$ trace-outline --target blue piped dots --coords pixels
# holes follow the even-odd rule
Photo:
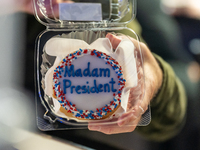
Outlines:
[[[79,114],[83,114],[83,110],[78,111],[81,113]]]

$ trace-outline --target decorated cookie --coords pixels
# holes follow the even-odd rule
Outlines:
[[[67,111],[77,118],[92,119],[98,119],[105,118],[109,114],[114,113],[115,109],[121,104],[121,93],[125,85],[125,80],[123,77],[122,69],[118,62],[111,57],[104,53],[95,50],[83,49],[85,50],[80,49],[74,53],[70,54],[63,59],[58,67],[54,70],[53,79],[53,88],[55,97]]]
[[[104,38],[100,39],[89,45],[83,41],[79,40],[66,39],[58,38],[54,38],[47,42],[45,49],[47,54],[54,56],[57,56],[53,66],[48,70],[45,76],[45,93],[53,98],[55,105],[55,114],[62,117],[79,121],[96,120],[110,118],[114,117],[117,114],[125,112],[127,107],[129,92],[130,88],[137,86],[137,74],[134,55],[134,45],[129,41],[123,41],[114,52],[108,38]],[[73,50],[79,46],[79,50],[73,51]],[[76,43],[77,47],[75,47],[73,43]]]

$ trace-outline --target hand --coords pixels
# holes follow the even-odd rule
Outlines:
[[[102,125],[102,120],[100,124],[89,122],[88,127],[89,130],[98,131],[107,134],[114,134],[121,133],[130,132],[134,131],[137,125],[140,120],[142,114],[147,110],[148,104],[149,104],[151,100],[158,91],[162,84],[162,71],[154,57],[151,52],[146,45],[132,38],[129,38],[134,44],[136,48],[135,51],[139,53],[139,48],[141,48],[142,53],[144,61],[143,64],[144,69],[145,73],[143,75],[143,71],[139,71],[138,77],[140,82],[140,79],[145,75],[145,85],[141,84],[143,83],[138,83],[138,86],[145,86],[145,94],[144,91],[138,91],[138,89],[142,89],[143,88],[138,88],[136,87],[131,89],[130,92],[129,100],[128,101],[128,112],[123,114],[122,116],[117,119],[119,120],[114,120],[104,121],[105,124]],[[114,49],[116,49],[121,40],[129,37],[123,36],[116,36],[112,34],[108,33],[106,36],[110,41]],[[141,103],[137,103],[134,108],[135,109],[129,108],[129,106],[133,105],[135,99],[138,95],[138,92],[142,92],[141,96],[139,98]],[[140,63],[137,62],[137,69],[141,69]],[[109,122],[115,122],[117,123],[113,123],[109,124]],[[142,60],[137,60],[140,61]],[[143,96],[144,93],[144,98]]]

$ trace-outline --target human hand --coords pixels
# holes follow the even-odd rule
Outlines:
[[[140,47],[142,52],[143,58],[143,65],[145,73],[144,75],[142,71],[137,71],[139,72],[138,77],[139,81],[138,86],[145,86],[145,94],[144,91],[138,91],[138,89],[144,89],[142,88],[138,88],[136,87],[131,89],[128,102],[128,112],[123,114],[122,116],[117,119],[110,120],[108,121],[100,122],[100,124],[89,122],[88,127],[89,130],[98,131],[107,134],[114,134],[121,133],[130,132],[134,131],[143,113],[146,111],[151,100],[158,91],[162,84],[162,71],[154,57],[146,45],[132,38],[128,38],[132,41],[136,48],[135,51],[136,51],[138,55]],[[127,38],[126,36],[116,36],[112,34],[108,33],[106,36],[110,41],[114,49],[116,49],[121,40]],[[140,101],[139,103],[135,104],[135,100],[138,96],[138,92],[142,92],[139,97]],[[140,83],[140,82],[143,77],[144,76],[145,76],[145,82],[144,84]],[[137,69],[141,69],[143,68],[139,65],[142,64],[137,62]],[[116,122],[114,123],[108,124],[110,123],[108,122]],[[130,107],[129,106],[133,106],[134,104],[134,108]],[[141,60],[137,60],[140,61],[141,63]]]

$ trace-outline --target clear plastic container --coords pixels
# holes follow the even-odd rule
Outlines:
[[[136,12],[136,4],[134,0],[87,0],[73,1],[69,0],[65,1],[59,0],[34,0],[35,15],[39,22],[48,27],[38,37],[36,41],[35,70],[36,92],[37,124],[39,129],[43,130],[72,129],[87,128],[89,122],[95,125],[103,125],[111,127],[116,125],[120,121],[128,119],[133,113],[136,121],[143,114],[139,122],[133,121],[126,126],[147,125],[150,121],[150,108],[144,113],[140,105],[143,100],[145,89],[145,85],[142,55],[139,45],[139,39],[136,33],[132,30],[126,27],[127,23],[134,19]],[[118,37],[119,41],[116,45],[106,36],[110,33]],[[70,66],[64,66],[64,70],[60,69],[62,62],[70,61]],[[127,30],[136,41],[133,45],[132,39],[124,34]],[[59,78],[54,78],[55,74],[55,70],[62,72]],[[92,77],[83,72],[90,69]],[[100,75],[100,69],[104,70],[105,75]],[[117,69],[112,67],[116,66],[122,69],[122,73]],[[121,82],[126,80],[125,84],[116,84]],[[57,81],[61,86],[57,89]],[[59,97],[60,89],[63,96]],[[101,67],[107,68],[108,73]],[[115,79],[116,75],[121,77]],[[111,100],[106,99],[111,96]],[[72,58],[73,55],[78,58]],[[123,36],[123,40],[119,39]],[[86,91],[85,87],[88,87]]]

